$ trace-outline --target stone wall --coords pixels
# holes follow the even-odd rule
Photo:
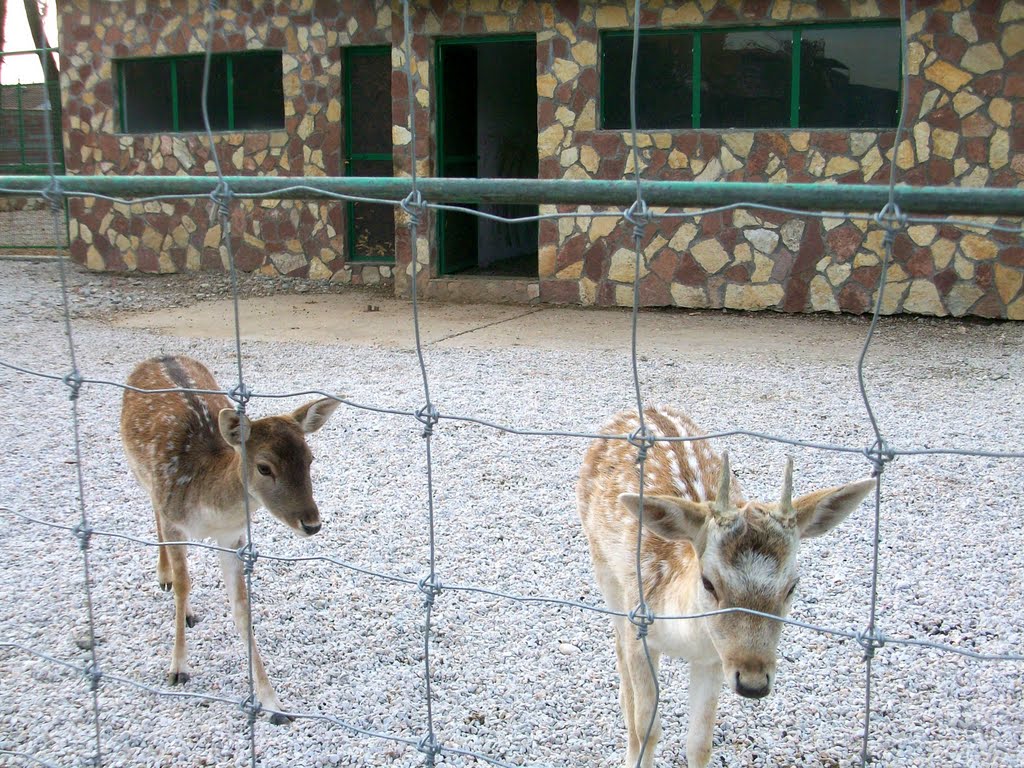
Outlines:
[[[220,52],[270,46],[285,50],[286,129],[277,133],[218,134],[216,150],[228,173],[336,175],[340,167],[339,133],[345,107],[340,96],[340,45],[392,43],[395,174],[407,175],[413,157],[422,176],[435,173],[434,41],[441,36],[537,34],[538,141],[541,179],[630,178],[633,171],[628,132],[600,128],[598,56],[601,30],[630,28],[632,3],[511,0],[415,0],[412,16],[416,147],[412,147],[400,3],[381,0],[292,0],[251,9],[226,10],[213,47]],[[909,0],[909,132],[895,153],[899,181],[915,184],[1016,187],[1024,181],[1024,1]],[[738,211],[648,227],[643,243],[640,294],[644,305],[865,313],[873,302],[881,271],[882,233],[861,219],[800,217]],[[68,168],[71,173],[212,173],[207,140],[194,136],[118,136],[111,58],[204,50],[202,6],[195,0],[153,3],[71,0],[62,14]],[[817,130],[677,130],[639,133],[638,146],[645,179],[834,183],[887,183],[896,132]],[[884,311],[1024,318],[1024,250],[1016,236],[921,224],[896,237]],[[223,264],[206,202],[151,205],[144,214],[89,200],[72,209],[74,257],[95,268],[165,270],[217,267]],[[235,252],[243,269],[354,281],[381,280],[378,268],[351,268],[345,259],[343,209],[339,205],[272,201],[236,207]],[[540,225],[539,298],[546,302],[621,305],[632,302],[634,258],[628,225],[582,215]],[[899,19],[898,0],[699,0],[649,0],[643,8],[643,27],[674,28],[867,19]],[[437,278],[433,218],[426,215],[415,246],[424,288],[457,284],[462,299],[473,293],[463,282]],[[404,215],[397,216],[395,290],[407,295],[413,249]],[[494,293],[481,281],[481,296]]]
[[[909,132],[897,151],[898,180],[913,184],[1014,187],[1024,181],[1024,2],[909,1]],[[648,228],[643,244],[640,293],[642,304],[864,313],[872,305],[881,270],[882,232],[860,220],[802,218],[740,211]],[[843,132],[831,130],[713,131],[689,130],[639,134],[638,145],[644,178],[667,180],[851,183],[888,183],[895,132]],[[628,178],[633,169],[629,133],[602,130],[594,123],[599,80],[596,63],[599,30],[630,27],[633,18],[624,5],[580,5],[577,13],[541,33],[539,135],[543,178]],[[926,224],[897,236],[883,311],[1024,318],[1024,254],[1019,237]],[[634,262],[630,225],[579,217],[541,225],[541,297],[542,301],[622,306],[632,302]],[[804,3],[752,1],[648,4],[641,22],[646,27],[830,20],[899,18],[896,0]]]
[[[212,149],[204,134],[120,134],[114,59],[121,57],[163,56],[202,53],[206,48],[206,3],[198,0],[121,1],[73,0],[60,7],[60,39],[67,173],[72,174],[215,175],[214,151],[226,175],[329,176],[341,174],[343,109],[341,94],[341,45],[390,43],[391,5],[385,0],[280,0],[270,3],[232,4],[220,12],[213,41],[214,53],[271,48],[283,51],[285,127],[279,131],[216,132]],[[71,256],[94,269],[158,272],[224,268],[227,262],[219,224],[210,219],[210,200],[162,202],[131,207],[102,200],[72,198],[70,214]],[[231,244],[239,269],[267,274],[324,278],[357,283],[391,279],[391,267],[347,263],[344,204],[329,202],[242,200],[232,203]]]

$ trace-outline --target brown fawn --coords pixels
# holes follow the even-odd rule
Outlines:
[[[149,493],[155,513],[159,546],[156,578],[164,591],[174,590],[175,638],[167,680],[173,685],[188,682],[191,673],[186,659],[185,626],[193,627],[197,621],[189,605],[190,582],[186,545],[164,543],[209,539],[232,551],[218,553],[235,625],[251,649],[255,693],[261,706],[275,711],[270,720],[278,725],[289,721],[268,678],[251,630],[243,562],[235,551],[244,545],[247,524],[244,487],[248,487],[250,511],[265,505],[272,515],[301,536],[312,536],[322,528],[320,514],[312,494],[310,467],[312,456],[304,435],[319,430],[340,402],[326,397],[307,404],[289,414],[252,420],[237,412],[225,395],[190,392],[148,393],[125,389],[120,428],[125,451],[134,476]],[[169,356],[144,361],[128,376],[127,385],[140,390],[183,389],[217,391],[221,389],[209,371],[200,363],[187,357]]]
[[[642,513],[643,531],[639,552],[644,602],[653,616],[688,616],[737,607],[783,618],[789,610],[798,581],[796,557],[800,539],[825,534],[849,515],[876,484],[870,478],[792,498],[792,459],[787,462],[778,503],[747,502],[730,474],[727,454],[719,458],[704,439],[690,442],[648,441]],[[651,767],[662,727],[655,715],[655,677],[661,655],[684,658],[690,663],[689,728],[686,751],[688,768],[703,768],[709,764],[719,693],[723,680],[740,696],[759,699],[772,692],[781,621],[738,611],[688,619],[651,619],[633,613],[641,601],[636,566],[640,514],[638,448],[626,440],[599,439],[586,451],[577,489],[578,510],[588,539],[596,579],[609,606],[627,617],[615,617],[617,664],[620,675],[620,703],[628,733],[626,766]],[[660,407],[643,410],[648,436],[694,439],[703,435],[691,419],[676,410]],[[601,430],[604,435],[634,435],[641,425],[636,411],[619,413]],[[646,629],[650,664],[635,622]]]

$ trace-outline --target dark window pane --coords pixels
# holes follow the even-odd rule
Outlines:
[[[205,57],[200,56],[177,58],[176,63],[179,111],[178,131],[197,132],[205,130],[202,114],[202,91],[205,62]],[[213,56],[211,62],[208,98],[211,130],[228,130],[227,103],[227,84],[226,59],[222,56]]]
[[[351,129],[349,149],[351,153],[390,153],[392,149],[392,139],[391,64],[390,51],[378,54],[351,53],[348,59],[348,76],[351,90],[350,101],[346,106],[349,114]]]
[[[125,131],[129,133],[140,133],[173,130],[171,62],[167,60],[121,61],[122,100],[124,107],[123,123]]]
[[[883,128],[897,126],[900,82],[900,32],[897,26],[804,30],[802,37],[801,60],[800,126],[816,128],[833,127],[853,128],[862,127]]]
[[[247,54],[234,57],[232,61],[233,69],[234,130],[271,129],[284,128],[283,66],[280,51]]]
[[[792,32],[753,31],[706,33],[702,35],[701,66],[701,128],[757,128],[788,127],[790,123],[790,107],[792,48]]]
[[[394,260],[395,240],[394,206],[382,204],[355,202],[350,205],[353,259],[358,260],[389,261]],[[352,161],[351,175],[364,176],[391,176],[393,173],[392,160],[382,161]]]
[[[689,128],[692,124],[692,81],[693,35],[686,33],[660,35],[641,35],[637,63],[637,127],[643,129]],[[608,35],[602,41],[603,90],[601,94],[605,129],[621,129],[630,127],[630,102],[629,98],[632,51],[632,36]]]

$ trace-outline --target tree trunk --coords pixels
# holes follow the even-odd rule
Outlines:
[[[36,49],[50,49],[46,36],[39,7],[36,0],[24,0],[24,6],[29,27]],[[49,87],[51,93],[55,93],[59,85],[59,73],[56,58],[52,50],[40,51],[38,55],[43,69],[45,81]]]

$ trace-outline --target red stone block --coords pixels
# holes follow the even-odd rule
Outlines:
[[[1024,247],[1015,246],[1013,247],[1004,248],[997,257],[997,261],[1005,266],[1024,269]]]
[[[862,314],[868,311],[870,304],[870,296],[867,290],[861,285],[855,282],[847,281],[839,292],[837,298],[837,303],[842,311],[858,314]]]
[[[851,275],[851,279],[870,289],[878,285],[881,275],[881,266],[867,266],[854,269]]]
[[[846,262],[852,257],[863,241],[864,234],[852,224],[847,223],[830,231],[826,237],[828,251],[838,262]]]
[[[700,286],[705,284],[707,276],[704,270],[688,252],[679,254],[678,265],[673,276],[673,281],[682,285],[689,286]]]
[[[671,282],[673,275],[679,264],[679,255],[675,253],[672,249],[666,247],[660,250],[651,261],[649,265],[650,270],[664,281]]]
[[[607,255],[610,249],[609,244],[609,239],[604,239],[598,241],[587,250],[582,256],[583,262],[583,275],[595,283],[603,279],[607,271]]]
[[[656,275],[650,274],[641,281],[639,288],[639,302],[641,306],[669,306],[673,304],[672,298],[669,285],[667,284]]]
[[[946,296],[957,281],[957,276],[954,270],[948,268],[934,275],[932,281],[941,295]]]
[[[743,0],[740,12],[744,19],[752,21],[757,21],[767,18],[770,10],[771,0]],[[838,0],[832,0],[832,2],[838,2]]]

